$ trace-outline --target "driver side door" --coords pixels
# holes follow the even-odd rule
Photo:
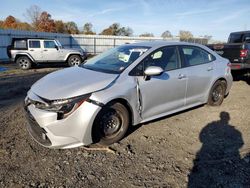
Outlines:
[[[144,121],[160,117],[168,114],[169,112],[177,110],[180,108],[184,107],[185,103],[186,88],[187,84],[187,79],[185,70],[182,70],[177,46],[168,46],[159,49],[155,51],[145,58],[136,68],[143,67],[143,72],[147,67],[152,66],[157,66],[161,67],[164,71],[161,75],[148,77],[142,76],[137,77],[141,98],[141,104],[142,106],[141,111],[141,115]]]
[[[54,40],[44,40],[43,43],[43,56],[44,60],[49,62],[50,61],[63,61],[63,59],[60,54],[61,54],[59,48],[55,42]]]

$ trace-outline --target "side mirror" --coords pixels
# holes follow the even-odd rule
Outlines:
[[[156,76],[161,75],[164,71],[161,67],[155,66],[149,66],[144,72],[145,75],[148,76]]]
[[[58,51],[59,49],[59,48],[56,44],[55,47]]]

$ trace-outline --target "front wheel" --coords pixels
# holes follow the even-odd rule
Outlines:
[[[126,107],[120,103],[114,103],[103,107],[103,108],[97,116],[94,122],[93,128],[92,131],[92,136],[94,143],[99,143],[103,145],[109,145],[114,143],[117,142],[123,138],[127,131],[129,126],[129,113]]]
[[[68,58],[68,62],[69,66],[76,66],[80,65],[80,64],[82,61],[80,56],[78,55],[72,55]]]
[[[221,105],[224,99],[225,94],[226,90],[226,82],[224,81],[219,80],[217,81],[216,81],[214,85],[212,87],[210,91],[208,100],[208,104],[212,106],[217,106]]]

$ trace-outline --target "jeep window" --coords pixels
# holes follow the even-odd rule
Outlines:
[[[26,49],[27,48],[27,44],[26,40],[16,40],[14,43],[14,48],[17,49]]]
[[[29,43],[29,48],[40,48],[40,41],[34,40],[30,40]]]
[[[149,49],[149,47],[139,46],[127,45],[123,45],[125,46],[120,46],[107,51],[89,60],[85,63],[80,65],[80,67],[96,71],[109,73],[118,74],[122,72],[138,58]]]
[[[56,45],[54,41],[44,41],[44,48],[55,48]]]

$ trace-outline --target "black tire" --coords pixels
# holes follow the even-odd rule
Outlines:
[[[217,106],[221,105],[224,99],[226,90],[226,82],[224,81],[219,80],[215,82],[210,91],[208,101],[208,105],[213,106]]]
[[[18,57],[16,60],[16,62],[21,69],[23,70],[27,70],[31,68],[32,64],[31,60],[27,57],[25,56],[20,56],[22,57]]]
[[[126,107],[120,103],[113,103],[104,107],[103,108],[97,116],[94,122],[92,130],[92,138],[94,143],[98,143],[102,145],[110,145],[116,142],[117,142],[123,138],[127,131],[129,126],[129,113]]]
[[[81,64],[82,60],[80,56],[78,55],[72,55],[68,58],[68,62],[67,60],[69,66],[79,66]]]

